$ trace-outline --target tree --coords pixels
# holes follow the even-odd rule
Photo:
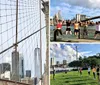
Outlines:
[[[84,58],[80,57],[78,61],[73,61],[69,63],[69,66],[72,67],[81,67],[81,66],[85,68],[87,68],[89,66],[93,66],[100,65],[100,58],[96,57],[97,56],[92,56],[88,57],[84,56]]]
[[[79,60],[82,60],[82,57],[80,55]]]
[[[94,64],[95,66],[98,65],[98,62],[96,58],[91,58],[91,63],[92,67]]]
[[[74,61],[70,63],[69,64],[70,67],[78,67],[82,66],[82,61],[77,60],[79,61]]]

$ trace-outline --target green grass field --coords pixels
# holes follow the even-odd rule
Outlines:
[[[50,85],[100,85],[97,80],[97,77],[95,80],[93,77],[92,71],[90,76],[89,77],[87,71],[83,71],[82,76],[79,76],[81,75],[77,72],[79,71],[72,71],[70,72],[66,73],[68,74],[63,73],[59,73],[55,75],[55,79],[53,81],[52,75],[51,73],[50,80]]]

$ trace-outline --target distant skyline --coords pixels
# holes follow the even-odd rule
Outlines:
[[[95,54],[100,53],[100,44],[65,44],[67,43],[63,44],[65,43],[61,44],[57,43],[59,44],[51,44],[50,47],[50,57],[54,57],[56,62],[57,61],[63,62],[61,61],[65,59],[68,60],[70,63],[70,59],[71,61],[76,60],[76,45],[77,47],[78,53],[78,57],[81,56],[82,57],[86,56],[87,57],[94,55],[97,55]]]
[[[73,19],[76,15],[77,14],[83,14],[89,16],[87,17],[99,16],[100,14],[100,7],[99,3],[100,5],[100,0],[51,0],[50,9],[50,15],[51,17],[55,15],[58,11],[59,10],[61,10],[61,14],[64,19]]]
[[[19,10],[18,31],[18,41],[22,40],[22,39],[36,31],[40,29],[40,13],[38,0],[26,0],[25,2],[29,4],[25,4],[24,3],[24,0],[22,1],[19,0],[19,9],[23,9],[24,10]],[[1,23],[0,28],[0,52],[4,50],[15,43],[15,38],[16,20],[15,22],[16,16],[15,17],[16,11],[13,9],[16,9],[16,1],[10,0],[1,0],[0,3],[1,7],[0,16],[4,16],[2,17],[0,17],[0,25]],[[19,44],[18,43],[18,48],[19,54],[22,54],[24,58],[24,61],[25,71],[27,70],[31,70],[32,74],[32,77],[34,77],[34,63],[33,65],[35,55],[34,54],[34,49],[37,48],[37,44],[40,49],[40,32],[39,32],[29,38],[25,40]],[[41,38],[43,39],[42,42],[42,64],[43,68],[44,68],[44,65],[46,61],[45,62],[46,58],[46,29],[42,29],[41,31],[42,35]],[[14,51],[14,48],[13,48],[9,49],[9,50],[5,52],[0,55],[0,63],[6,63],[4,62],[12,64],[12,51]],[[41,10],[41,27],[44,27],[46,25],[45,20],[45,16],[43,12]],[[45,69],[42,69],[43,71],[41,72],[44,72],[44,70]],[[23,7],[23,3],[24,5]],[[34,6],[34,10],[33,8]],[[31,8],[31,12],[30,10]],[[2,32],[4,33],[1,33]]]

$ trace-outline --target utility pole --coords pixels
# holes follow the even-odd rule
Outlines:
[[[76,60],[78,60],[78,50],[76,45]]]
[[[46,34],[47,44],[46,48],[47,46],[46,53],[46,82],[47,80],[46,84],[43,85],[49,85],[50,84],[49,79],[49,39],[50,41],[49,36],[50,36],[49,33],[49,1],[45,1],[45,2],[42,0],[42,4],[44,8],[41,10],[44,12],[46,19]]]

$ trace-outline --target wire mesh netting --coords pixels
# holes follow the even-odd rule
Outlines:
[[[41,11],[40,6],[39,3],[41,2],[38,0],[18,0],[18,34],[18,41],[19,41],[32,34],[32,33],[36,32],[36,33],[19,44],[18,45],[18,51],[20,55],[18,56],[20,57],[24,57],[24,76],[26,70],[31,70],[32,74],[32,77],[34,77],[34,56],[34,49],[37,48],[37,45],[40,49],[40,31],[37,32],[36,31],[40,29],[40,24],[41,24],[41,28],[43,27],[45,28],[41,30],[42,46],[42,53],[43,59],[42,66],[43,66],[45,61],[46,43],[46,32],[45,21],[45,17],[44,13]],[[0,52],[1,52],[10,46],[11,46],[15,43],[16,33],[16,0],[0,0]],[[11,73],[12,61],[12,51],[14,51],[14,48],[12,48],[8,50],[1,54],[0,55],[0,65],[2,69],[0,71],[0,78],[4,77],[5,74],[3,73],[10,70]],[[1,64],[4,63],[8,63],[5,67],[4,69],[2,66],[5,66]],[[41,21],[40,21],[40,17],[41,16],[42,16],[41,19]],[[40,14],[40,10],[41,12],[41,15]],[[21,69],[21,68],[22,67],[18,68]]]

